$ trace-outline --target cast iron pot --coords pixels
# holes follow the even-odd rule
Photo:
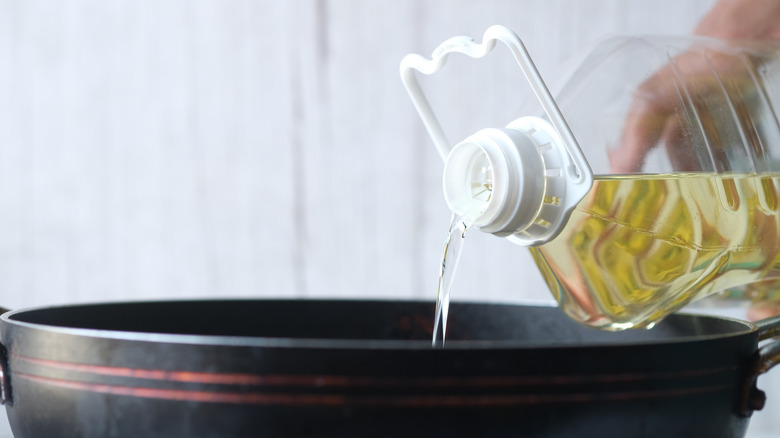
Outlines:
[[[710,316],[672,315],[651,331],[602,332],[577,325],[556,308],[490,304],[452,304],[448,340],[443,349],[430,348],[433,306],[422,302],[259,300],[120,303],[19,310],[3,314],[0,323],[4,348],[2,396],[16,438],[83,437],[172,438],[227,437],[620,437],[743,437],[752,411],[763,406],[763,393],[755,387],[756,377],[780,361],[780,341],[758,343],[780,333],[780,318],[753,323]]]

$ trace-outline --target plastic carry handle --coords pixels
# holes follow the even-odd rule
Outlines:
[[[428,75],[435,73],[443,66],[451,53],[462,53],[473,58],[482,58],[495,47],[497,41],[501,41],[508,47],[518,63],[553,126],[562,140],[571,161],[573,182],[577,184],[585,182],[591,173],[590,168],[578,144],[555,101],[540,75],[527,50],[521,40],[514,32],[503,26],[495,25],[486,30],[481,43],[477,43],[471,37],[459,36],[448,39],[434,50],[429,60],[418,54],[410,54],[403,58],[400,67],[401,78],[429,134],[443,159],[447,157],[451,146],[418,82],[415,71]]]

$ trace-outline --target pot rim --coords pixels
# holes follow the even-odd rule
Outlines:
[[[741,330],[733,330],[723,333],[683,336],[621,342],[590,341],[584,344],[564,343],[552,343],[548,340],[529,341],[525,340],[452,340],[445,343],[443,348],[432,348],[429,340],[347,339],[321,338],[295,338],[165,333],[72,327],[15,320],[14,316],[37,311],[106,306],[176,304],[214,302],[287,302],[300,301],[411,304],[429,303],[427,300],[408,300],[332,298],[227,298],[213,299],[200,299],[120,301],[112,302],[94,302],[74,304],[41,306],[11,310],[0,315],[0,323],[12,326],[51,333],[99,339],[176,344],[207,345],[235,347],[293,348],[327,350],[332,349],[365,350],[417,350],[433,352],[451,350],[522,350],[598,348],[621,348],[641,346],[668,345],[695,342],[715,341],[758,332],[759,326],[752,322],[731,317],[689,312],[679,312],[672,315],[685,318],[691,317],[730,322],[745,327]],[[512,302],[479,302],[463,301],[452,304],[483,304],[501,306],[519,306],[531,308],[555,308],[555,306],[519,304]]]

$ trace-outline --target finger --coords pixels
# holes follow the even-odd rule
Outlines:
[[[680,172],[685,172],[700,171],[701,167],[698,158],[695,154],[694,149],[690,143],[690,135],[687,124],[676,115],[668,118],[661,137],[664,145],[673,171]]]
[[[756,321],[768,318],[775,316],[780,315],[780,303],[756,302],[749,308],[746,315],[748,320],[752,321]]]
[[[626,119],[619,143],[616,148],[608,150],[611,172],[615,174],[623,174],[641,171],[645,159],[651,148],[656,145],[660,137],[669,114],[665,106],[639,97],[635,99]]]
[[[676,88],[674,84],[675,74],[673,65],[667,65],[656,72],[636,88],[631,106],[627,115],[618,145],[608,152],[611,171],[616,174],[637,172],[641,170],[645,159],[650,150],[658,143],[668,119],[672,113],[678,98]]]

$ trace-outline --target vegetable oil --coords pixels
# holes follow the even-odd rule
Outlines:
[[[456,272],[467,230],[473,225],[475,220],[482,214],[492,192],[492,174],[488,166],[478,166],[475,179],[480,182],[471,186],[471,201],[463,215],[453,214],[443,250],[440,268],[432,343],[432,347],[441,347],[445,343],[447,322],[452,284]]]
[[[667,174],[595,177],[593,188],[577,206],[563,230],[554,240],[530,250],[549,287],[565,312],[578,321],[604,329],[617,330],[636,327],[652,327],[658,320],[693,300],[715,292],[742,288],[760,282],[768,285],[780,279],[780,224],[778,214],[778,174],[675,173]]]

